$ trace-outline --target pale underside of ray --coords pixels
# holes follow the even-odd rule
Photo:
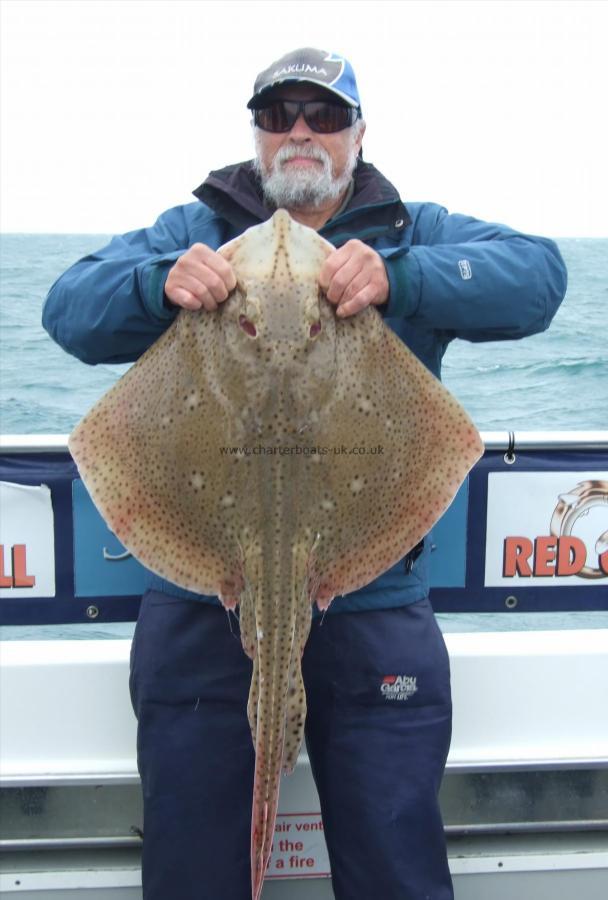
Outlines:
[[[279,210],[268,222],[249,231],[220,250],[235,268],[238,288],[216,313],[181,311],[172,326],[81,422],[70,439],[70,447],[89,492],[112,530],[146,567],[184,588],[221,596],[227,607],[239,603],[243,646],[255,662],[248,710],[256,751],[252,836],[252,897],[258,899],[272,842],[280,770],[293,768],[302,739],[306,704],[299,660],[309,631],[311,602],[325,606],[334,598],[369,583],[417,544],[448,506],[463,479],[483,450],[478,434],[463,409],[384,324],[374,308],[342,320],[318,290],[318,273],[332,246]]]

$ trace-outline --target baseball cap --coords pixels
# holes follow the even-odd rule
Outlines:
[[[334,94],[351,107],[360,108],[360,100],[353,69],[348,60],[337,54],[313,48],[301,48],[288,53],[273,63],[258,75],[255,81],[253,95],[247,104],[248,109],[259,107],[264,100],[264,96],[272,87],[284,83],[309,83],[317,85]]]

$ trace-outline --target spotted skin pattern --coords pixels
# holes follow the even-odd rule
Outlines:
[[[483,449],[479,435],[464,410],[385,325],[375,308],[341,320],[318,288],[319,270],[333,246],[281,210],[220,249],[237,274],[237,288],[215,313],[182,310],[168,330],[85,417],[72,434],[69,445],[90,494],[112,531],[146,567],[186,589],[220,596],[226,608],[239,608],[243,649],[254,661],[248,713],[256,754],[251,840],[252,898],[258,900],[272,845],[281,771],[292,771],[302,742],[306,707],[300,660],[310,628],[312,602],[325,609],[332,599],[369,583],[413,548],[443,513]]]

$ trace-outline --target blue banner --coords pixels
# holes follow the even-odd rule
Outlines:
[[[608,610],[608,448],[581,451],[521,450],[509,461],[501,450],[487,452],[464,483],[450,508],[433,529],[431,540],[431,600],[437,612],[478,612]],[[51,544],[44,558],[52,560],[54,575],[43,581],[33,553],[40,530],[32,516],[30,535],[6,528],[7,540],[0,553],[0,622],[7,624],[41,624],[97,621],[127,621],[136,619],[145,572],[107,528],[90,499],[68,452],[4,453],[0,458],[0,480],[13,485],[46,486],[39,496],[50,494],[52,507]],[[11,491],[9,496],[29,496],[28,492]],[[49,596],[39,596],[47,582]],[[12,514],[3,510],[3,522]]]

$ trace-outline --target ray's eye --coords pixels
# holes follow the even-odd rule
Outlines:
[[[253,322],[244,315],[239,315],[239,324],[241,328],[245,331],[245,333],[251,337],[257,337],[257,330]]]
[[[312,338],[316,337],[320,333],[321,329],[321,324],[320,320],[316,320],[318,321],[313,322],[310,327],[309,336]]]

